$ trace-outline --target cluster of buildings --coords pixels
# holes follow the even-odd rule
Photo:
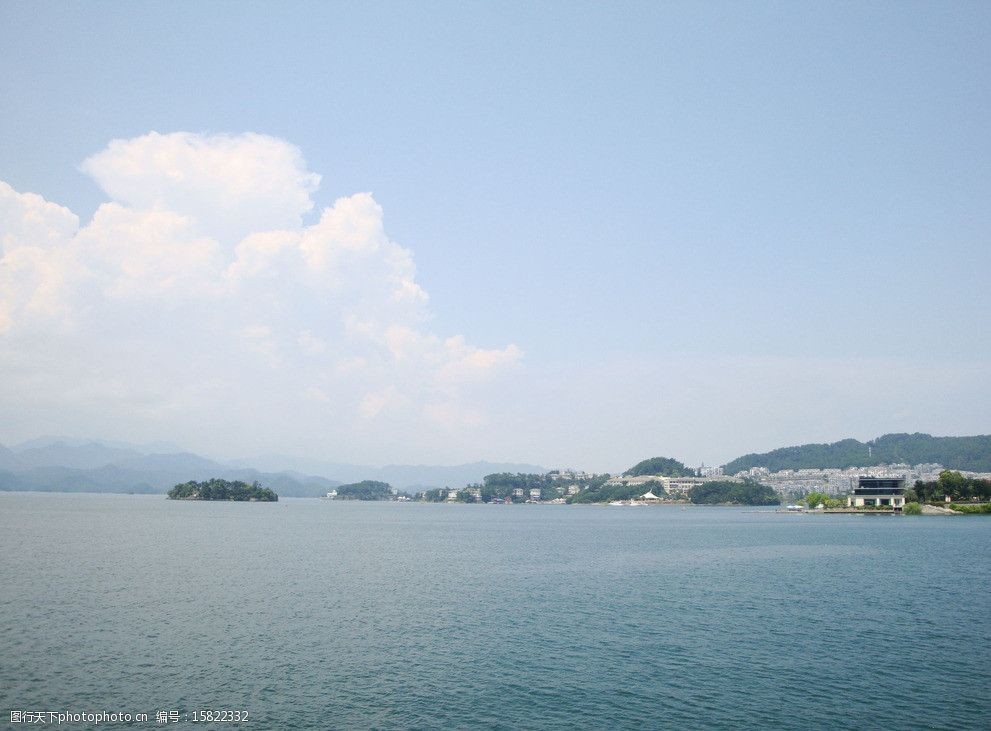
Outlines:
[[[581,491],[581,486],[576,483],[566,485],[562,484],[554,488],[558,496],[549,500],[542,499],[543,490],[539,488],[513,488],[508,498],[496,500],[501,502],[552,503],[562,503],[566,502],[565,498],[576,494]],[[477,502],[482,502],[482,488],[473,486],[459,489],[448,489],[444,498],[446,502],[458,502],[460,493],[467,492]]]
[[[945,467],[937,462],[913,465],[904,464],[878,465],[867,467],[838,469],[834,468],[787,470],[772,472],[766,468],[758,467],[737,473],[736,477],[753,479],[774,488],[777,492],[785,494],[805,494],[812,491],[817,491],[833,495],[845,494],[856,488],[860,477],[891,478],[901,478],[908,486],[919,480],[927,482],[936,480]]]
[[[902,477],[884,476],[872,476],[861,474],[852,479],[847,501],[847,508],[868,508],[889,509],[899,512],[904,508],[906,479]],[[686,497],[688,490],[697,485],[712,481],[712,477],[672,478],[649,476],[611,478],[606,484],[647,487],[649,491],[630,501],[614,501],[611,505],[652,503],[662,500],[651,491],[658,483],[663,484],[670,495]],[[718,479],[729,482],[742,482],[744,478],[735,476],[723,476]]]
[[[642,487],[646,490],[654,485],[659,484],[667,494],[673,497],[686,497],[693,487],[716,480],[730,482],[743,482],[743,478],[734,476],[670,477],[646,475],[636,476],[624,476],[620,475],[612,477],[606,481],[605,486],[627,486]]]
[[[579,480],[585,480],[590,479],[596,475],[582,471],[569,469],[557,470],[552,470],[547,473],[550,478],[557,480],[557,479],[570,481]]]
[[[626,476],[619,475],[610,478],[605,485],[643,486],[646,492],[652,485],[659,484],[671,497],[686,497],[692,487],[711,481],[741,482],[748,479],[767,485],[784,495],[803,495],[814,491],[834,495],[846,495],[855,493],[860,486],[861,478],[869,478],[881,480],[900,480],[902,487],[913,485],[917,481],[934,482],[946,468],[938,462],[912,465],[906,464],[878,465],[866,467],[784,470],[773,472],[763,467],[757,467],[731,475],[725,475],[722,467],[703,467],[699,469],[700,477]],[[962,471],[965,476],[982,479],[991,479],[991,473],[978,473]]]
[[[866,467],[784,470],[773,472],[763,467],[756,467],[727,476],[722,467],[700,467],[697,477],[670,477],[654,475],[612,476],[605,482],[606,486],[642,487],[647,499],[660,499],[652,493],[657,486],[671,498],[687,498],[692,488],[713,481],[738,482],[753,480],[769,486],[782,495],[805,495],[811,492],[821,492],[831,495],[848,495],[851,507],[870,505],[902,507],[904,499],[895,499],[917,480],[928,482],[936,481],[945,467],[937,462],[915,465],[897,464]],[[552,470],[548,475],[554,480],[556,497],[543,500],[544,491],[540,488],[515,488],[504,502],[549,503],[562,503],[582,490],[581,483],[594,476],[581,470]],[[457,502],[460,493],[467,491],[477,503],[482,501],[482,488],[474,486],[448,489],[444,499],[448,502]],[[865,491],[865,480],[877,482],[872,488],[892,491],[882,496]],[[991,473],[961,472],[964,476],[981,479],[991,479]],[[336,497],[337,490],[326,493],[328,498]]]

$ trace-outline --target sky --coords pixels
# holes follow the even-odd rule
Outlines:
[[[0,7],[0,438],[4,445],[45,434],[172,443],[219,458],[281,453],[340,462],[452,464],[485,459],[614,472],[652,455],[711,465],[785,445],[903,432],[961,435],[991,432],[991,7],[986,3],[441,3],[32,3],[7,0]]]

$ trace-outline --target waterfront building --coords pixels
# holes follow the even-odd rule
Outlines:
[[[541,488],[531,488],[529,491],[529,496],[531,500],[536,501],[540,501],[541,497]]]
[[[665,490],[672,495],[678,495],[687,497],[692,488],[702,485],[708,482],[712,482],[713,478],[697,477],[673,477],[669,478],[660,478]],[[740,478],[728,476],[723,476],[717,479],[722,482],[743,482]]]
[[[606,481],[605,485],[610,486],[637,486],[644,485],[655,482],[662,482],[667,479],[661,476],[647,475],[629,476],[620,475],[612,477]]]
[[[857,486],[847,500],[848,507],[890,507],[896,511],[901,511],[904,506],[905,479],[901,477],[891,477],[859,476]]]
[[[570,480],[587,479],[593,476],[583,471],[572,469],[559,469],[557,470],[552,470],[546,474],[553,480]]]
[[[649,488],[651,484],[659,484],[668,494],[686,496],[693,487],[713,481],[713,478],[697,477],[671,477],[652,475],[642,475],[640,476],[618,476],[610,478],[605,484],[609,486],[645,486]],[[728,476],[720,476],[718,480],[729,482],[742,482],[741,478]]]

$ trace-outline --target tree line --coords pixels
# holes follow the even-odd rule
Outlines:
[[[916,481],[913,487],[906,491],[906,501],[929,503],[934,502],[943,502],[948,495],[953,501],[964,500],[973,500],[983,502],[991,500],[991,480],[966,477],[958,471],[943,470],[936,481]]]
[[[776,505],[780,504],[780,498],[773,488],[755,481],[748,480],[743,482],[719,481],[707,482],[692,488],[689,492],[689,500],[695,504],[719,504],[724,503],[759,506],[768,505]]]
[[[485,476],[481,482],[467,485],[456,492],[455,500],[462,502],[475,502],[476,498],[471,491],[478,491],[481,502],[506,501],[521,503],[530,499],[530,490],[540,489],[540,500],[544,501],[562,497],[566,487],[570,485],[577,485],[581,491],[599,486],[608,479],[608,475],[601,475],[577,478],[562,477],[557,471],[545,474],[531,473],[495,473]],[[449,488],[428,490],[423,493],[421,499],[428,502],[442,502],[448,500]],[[522,490],[522,495],[514,494],[517,490]]]
[[[592,485],[568,499],[572,503],[596,503],[629,500],[639,497],[649,491],[659,497],[667,497],[668,494],[660,481],[652,481],[638,485],[629,485],[625,484],[609,485],[604,484],[608,476],[594,485]]]

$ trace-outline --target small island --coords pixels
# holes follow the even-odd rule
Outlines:
[[[364,481],[339,486],[336,490],[336,500],[356,500],[367,501],[390,500],[394,498],[393,489],[388,483],[372,480],[362,480]]]
[[[242,481],[228,481],[216,478],[202,482],[191,481],[175,485],[167,494],[167,499],[182,500],[238,501],[263,502],[278,502],[278,495],[269,488],[262,487],[257,481],[249,485]]]

